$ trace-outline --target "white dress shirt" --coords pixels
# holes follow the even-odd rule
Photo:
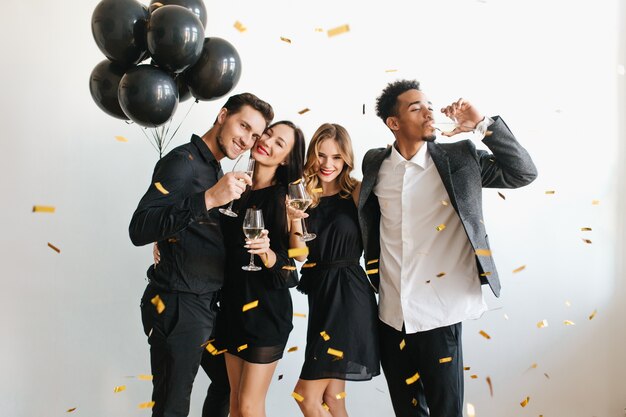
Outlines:
[[[474,253],[459,217],[453,207],[425,142],[415,156],[407,161],[393,146],[390,156],[382,162],[374,190],[379,201],[381,213],[380,230],[380,276],[379,317],[385,323],[401,332],[404,323],[406,333],[425,331],[480,317],[487,308],[483,297]]]

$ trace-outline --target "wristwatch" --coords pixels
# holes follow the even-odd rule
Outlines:
[[[485,115],[484,119],[477,124],[474,129],[474,132],[479,134],[484,137],[486,134],[489,126],[494,123],[494,120],[490,117]]]

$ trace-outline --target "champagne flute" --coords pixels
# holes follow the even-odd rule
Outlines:
[[[220,208],[219,211],[223,214],[232,217],[236,217],[239,215],[232,210],[234,200],[233,202],[232,200],[227,208]],[[245,172],[248,175],[252,178],[254,170],[255,163],[255,159],[249,158],[247,168]],[[240,156],[237,160],[231,172],[234,172],[236,167],[240,160],[242,156]]]
[[[293,209],[305,211],[310,206],[312,202],[311,198],[306,191],[303,179],[288,185],[288,203]],[[306,242],[316,238],[316,234],[310,233],[307,231],[304,218],[301,218],[303,234],[300,239]]]
[[[262,236],[262,232],[264,228],[264,223],[261,209],[247,208],[243,224],[243,232],[248,240],[258,239]],[[247,266],[242,266],[242,269],[246,271],[257,271],[261,270],[261,267],[255,265],[254,260],[254,254],[250,254],[250,262]]]

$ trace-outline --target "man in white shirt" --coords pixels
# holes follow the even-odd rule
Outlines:
[[[364,175],[359,204],[359,218],[364,240],[365,256],[372,282],[380,289],[379,307],[381,360],[396,416],[462,417],[463,401],[462,320],[480,317],[486,309],[480,284],[488,284],[497,297],[500,292],[500,284],[490,250],[482,217],[482,187],[517,188],[528,184],[536,178],[537,171],[528,153],[516,140],[502,119],[485,117],[469,102],[461,99],[440,111],[457,122],[457,127],[448,136],[462,132],[479,131],[492,154],[478,149],[468,140],[446,144],[436,143],[432,105],[416,81],[402,80],[389,84],[377,99],[377,113],[396,137],[393,146],[370,150],[363,159]]]

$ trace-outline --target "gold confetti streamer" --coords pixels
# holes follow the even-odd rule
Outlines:
[[[476,249],[475,252],[476,255],[479,256],[491,256],[492,253],[491,250],[487,249]]]
[[[161,299],[159,295],[157,295],[151,299],[151,303],[155,306],[158,313],[159,314],[160,314],[164,311],[166,306],[165,305],[163,301]]]
[[[295,185],[299,184],[302,180],[302,178],[300,178],[296,180],[291,183],[291,184]]]
[[[128,142],[128,139],[122,136],[115,136],[115,139],[119,142]]]
[[[242,312],[245,312],[251,309],[258,307],[259,302],[260,301],[256,300],[246,304],[242,307]]]
[[[280,40],[289,44],[293,43],[292,42],[291,39],[284,37],[283,38],[281,35]]]
[[[237,349],[238,352],[240,352],[248,348],[248,345],[246,344],[239,346]]]
[[[468,366],[469,367],[464,367],[464,371],[468,371],[472,368]]]
[[[490,338],[491,340],[491,336],[484,331],[482,329],[479,333],[480,335],[489,340]]]
[[[302,115],[310,111],[310,109],[309,108],[305,108],[303,109],[299,111],[298,110],[298,114]]]
[[[283,266],[282,269],[284,270],[295,271],[297,267],[289,265],[287,266]]]
[[[321,337],[326,341],[330,340],[330,336],[328,335],[326,331],[321,331],[323,332],[320,332]]]
[[[543,328],[548,327],[548,321],[544,319],[536,324],[537,327],[539,328]]]
[[[592,228],[588,227],[585,227],[581,228],[581,231],[592,231]]]
[[[485,276],[489,276],[493,273],[488,271],[487,272],[481,273],[480,276],[487,277]]]
[[[440,278],[446,275],[446,273],[445,272],[441,272],[436,275],[438,279],[439,278]]]
[[[447,363],[452,361],[452,357],[446,357],[444,358],[440,358],[439,361],[440,364]]]
[[[478,377],[478,375],[474,374],[470,375],[470,378],[473,379],[477,379]]]
[[[343,357],[343,352],[332,348],[328,348],[327,353],[338,358],[342,359]]]
[[[309,252],[309,250],[307,246],[300,248],[292,248],[288,249],[288,257],[291,258],[302,256],[307,256]]]
[[[592,205],[600,205],[600,200],[592,200]]]
[[[590,320],[594,319],[597,313],[597,309],[593,311],[589,317],[589,321]]]
[[[248,30],[247,29],[240,21],[236,21],[233,26],[241,33],[242,33]]]
[[[396,72],[399,70],[395,69],[389,69],[384,71],[387,73],[391,73]]]
[[[529,402],[530,401],[530,397],[527,396],[524,400],[520,403],[521,407],[526,407],[526,406]]]
[[[552,190],[545,191],[545,194],[548,195],[554,195],[555,193],[555,191],[553,190]]]
[[[442,199],[441,204],[444,206],[448,206],[449,204],[447,201],[443,200]]]
[[[77,408],[75,407],[73,408],[71,408],[66,411],[67,413],[71,413],[75,411]]]
[[[214,356],[216,356],[218,352],[217,347],[216,349],[214,345],[211,344],[213,343],[208,342],[205,348],[206,350]]]
[[[323,192],[323,188],[319,187],[321,188],[316,188],[312,190],[315,193],[321,193]]]
[[[47,245],[49,247],[53,250],[57,252],[57,253],[61,253],[61,250],[59,248],[52,244],[48,242]]]
[[[406,343],[404,339],[400,342],[399,346],[400,348],[400,350],[403,350],[406,345]]]
[[[498,195],[504,200],[506,200],[505,194],[504,196],[502,193],[498,192]]]
[[[486,378],[486,381],[488,385],[491,397],[493,397],[493,388],[491,379],[488,375]]]
[[[141,374],[136,377],[140,380],[148,381],[152,381],[154,376],[150,375]]]
[[[169,194],[169,191],[166,190],[160,182],[159,182],[154,183],[154,184],[158,191],[165,195]]]
[[[445,224],[441,224],[437,226],[436,229],[438,232],[443,230],[447,227],[446,226]]]
[[[379,271],[379,269],[369,269],[371,270],[366,270],[366,274],[368,275],[377,274]]]
[[[518,273],[522,271],[526,268],[526,265],[523,265],[517,268],[512,271],[514,273]]]
[[[138,408],[143,409],[152,409],[155,404],[155,402],[153,401],[148,402],[140,403],[138,406]]]
[[[467,413],[468,417],[475,417],[475,408],[473,404],[469,403],[467,403]]]
[[[114,393],[118,393],[126,390],[126,386],[124,385],[120,386],[118,386],[114,387]]]
[[[414,407],[416,407],[418,404],[418,402],[416,398],[413,398],[411,402]]]
[[[56,209],[54,206],[46,206],[34,205],[32,209],[32,212],[41,213],[54,213]]]
[[[588,239],[582,239],[584,243],[588,244],[592,244],[592,241]]]
[[[529,370],[532,369],[536,369],[538,367],[537,363],[533,363],[529,368]]]
[[[302,313],[293,313],[293,316],[296,317],[306,318],[306,314]]]
[[[410,385],[416,382],[420,377],[418,372],[417,372],[411,377],[406,379],[405,381],[407,385]]]
[[[316,266],[316,263],[306,263],[302,265],[302,268],[312,268]]]
[[[366,263],[366,265],[368,265],[379,262],[379,259],[373,259],[375,260],[371,260]]]
[[[304,400],[304,397],[294,391],[291,395],[296,401],[301,402]]]
[[[564,325],[572,326],[576,324],[572,321],[568,320],[564,320]]]
[[[340,34],[347,33],[350,29],[348,24],[340,26],[334,28],[327,31],[328,37],[331,37],[336,36]]]
[[[345,391],[343,392],[342,392],[336,395],[335,398],[339,400],[342,399],[344,399],[346,396],[347,395]]]
[[[298,350],[298,347],[296,346],[294,346],[288,349],[288,353],[290,353]]]
[[[323,401],[322,406],[326,411],[330,411],[330,407],[324,402]]]

